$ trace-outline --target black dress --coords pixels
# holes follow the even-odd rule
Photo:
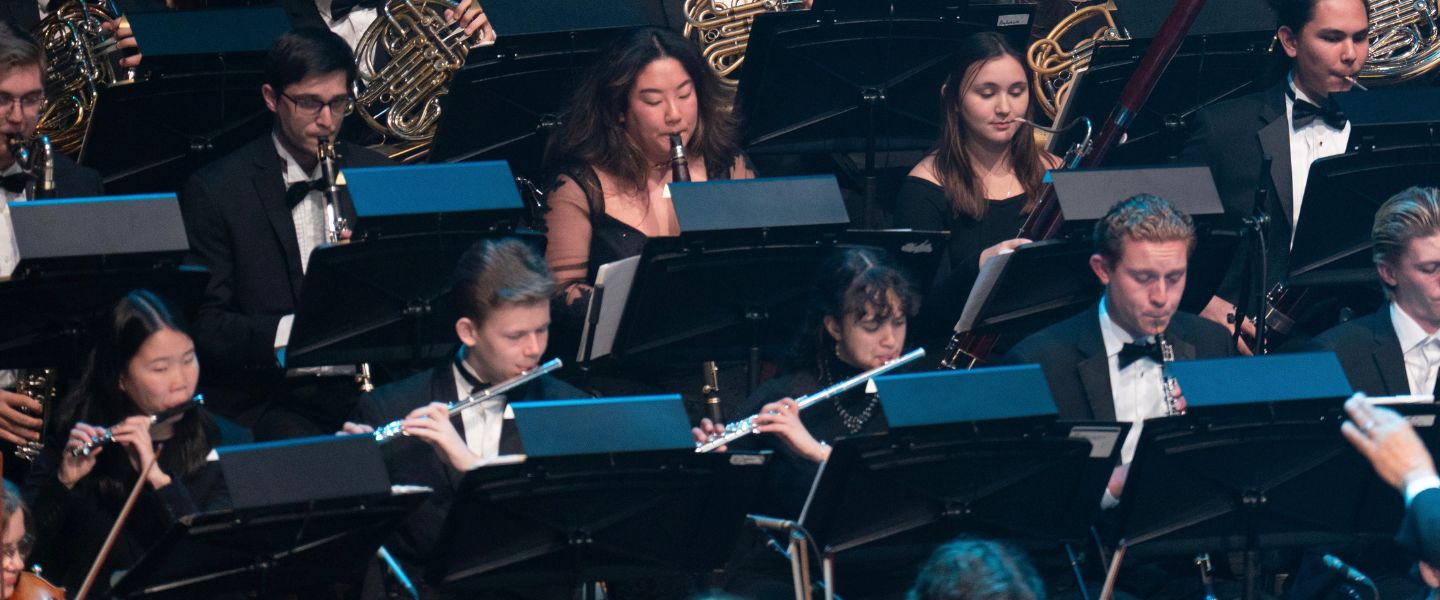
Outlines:
[[[751,435],[735,444],[734,450],[770,449],[774,452],[765,492],[755,511],[761,514],[789,519],[798,519],[820,465],[793,452],[777,435],[763,433]],[[801,413],[801,421],[816,440],[828,443],[843,437],[885,432],[889,428],[876,395],[865,393],[863,385],[857,387],[811,406]],[[744,416],[757,414],[763,405],[788,397],[796,399],[857,375],[862,371],[835,358],[824,360],[823,374],[808,370],[797,371],[774,378],[759,386],[749,398]]]
[[[122,448],[112,445],[101,455],[94,470],[68,490],[58,479],[59,464],[69,427],[48,439],[26,482],[23,493],[34,515],[35,547],[30,560],[44,567],[48,578],[72,590],[78,590],[137,477]],[[157,490],[145,485],[95,585],[94,596],[103,597],[109,588],[111,572],[132,566],[181,516],[229,508],[229,496],[218,463],[207,462],[188,475],[177,475],[171,469],[172,484]],[[252,442],[249,431],[231,421],[209,413],[202,406],[185,418],[201,418],[209,448]],[[102,484],[121,487],[102,491]]]
[[[979,220],[957,212],[937,184],[911,175],[902,183],[897,200],[894,227],[934,231],[946,231],[950,233],[946,252],[920,313],[913,322],[909,335],[923,346],[937,351],[944,346],[979,274],[979,257],[985,249],[998,243],[1015,238],[1024,222],[1025,194],[999,200],[990,200],[984,218]]]

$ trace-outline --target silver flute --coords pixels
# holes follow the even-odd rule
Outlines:
[[[151,427],[155,425],[187,412],[192,409],[203,404],[204,399],[202,394],[196,394],[192,399],[180,405],[149,416],[149,423]],[[101,446],[115,442],[111,428],[104,428],[102,433],[91,437],[84,445],[69,449],[69,453],[74,457],[88,456]]]
[[[483,390],[476,391],[464,399],[448,403],[447,407],[449,416],[453,416],[468,408],[495,397],[503,394],[508,391],[561,368],[562,362],[559,358],[555,358],[530,370],[508,380],[501,382]],[[404,434],[402,425],[403,419],[391,422],[374,430],[373,436],[377,443],[385,443]]]
[[[817,392],[804,396],[795,400],[800,410],[865,383],[871,379],[925,356],[925,348],[918,348],[908,353],[896,358],[884,364],[861,373],[851,378],[834,384]],[[755,420],[759,414],[726,425],[723,433],[712,437],[704,443],[697,443],[696,452],[703,453],[710,452],[755,432]]]

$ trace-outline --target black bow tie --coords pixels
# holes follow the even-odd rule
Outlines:
[[[286,202],[288,207],[292,209],[306,198],[310,192],[323,190],[327,187],[323,177],[315,180],[298,182],[288,186],[286,193]]]
[[[17,194],[25,191],[27,184],[31,182],[33,178],[30,174],[23,172],[19,172],[1,177],[0,178],[0,187],[13,194]]]
[[[1294,101],[1292,111],[1292,129],[1298,129],[1312,122],[1317,118],[1321,118],[1327,126],[1339,130],[1344,128],[1347,120],[1332,100],[1327,100],[1322,107],[1292,96]]]
[[[1137,344],[1125,343],[1118,355],[1118,363],[1119,369],[1123,369],[1129,365],[1142,358],[1150,358],[1157,363],[1161,363],[1163,359],[1162,352],[1159,344],[1154,342],[1146,344]]]

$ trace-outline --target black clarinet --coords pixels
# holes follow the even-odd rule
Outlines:
[[[671,145],[671,156],[672,182],[690,182],[691,180],[688,164],[683,141],[680,134],[672,134],[669,136]]]

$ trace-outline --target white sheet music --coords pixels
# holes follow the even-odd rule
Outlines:
[[[970,331],[973,327],[980,310],[991,293],[1005,267],[1012,256],[1014,252],[1007,251],[994,256],[984,264],[973,287],[970,292],[960,318],[957,322],[954,329],[955,333]]]
[[[600,306],[596,306],[596,295],[592,295],[586,312],[587,318],[580,342],[580,347],[577,357],[577,363],[586,361],[585,353],[589,339],[593,334],[594,340],[590,361],[610,354],[618,331],[618,326],[633,283],[640,257],[638,255],[602,265],[597,272],[596,287],[603,287],[603,293],[599,294]],[[590,324],[593,319],[595,323],[593,332]],[[598,320],[589,317],[598,314]]]

